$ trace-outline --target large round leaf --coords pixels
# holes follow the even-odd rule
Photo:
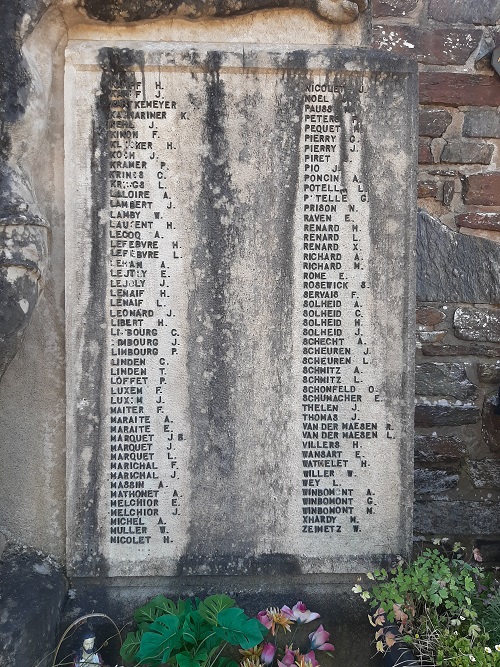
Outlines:
[[[261,642],[268,632],[267,628],[255,618],[250,618],[245,615],[242,609],[237,607],[223,610],[218,614],[217,619],[218,625],[214,628],[214,632],[222,639],[235,646],[239,646],[246,650],[252,648]]]

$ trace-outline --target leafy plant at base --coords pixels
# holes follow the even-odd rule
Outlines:
[[[228,644],[248,650],[260,643],[267,632],[266,627],[256,619],[247,617],[243,610],[235,606],[235,601],[224,595],[213,595],[202,601],[196,599],[194,603],[190,600],[174,602],[162,596],[158,596],[134,612],[134,619],[138,625],[138,630],[128,634],[121,650],[121,655],[125,662],[151,667],[166,664],[176,667],[238,667],[236,662],[222,656],[222,652]]]
[[[500,588],[496,587],[491,595],[488,595],[484,601],[484,607],[481,614],[483,621],[483,625],[490,638],[491,644],[500,644]]]
[[[451,553],[445,553],[437,549],[427,549],[412,562],[406,563],[402,559],[388,572],[382,569],[366,575],[375,583],[369,592],[358,585],[352,589],[373,607],[374,613],[369,615],[370,622],[376,628],[375,637],[377,652],[384,653],[398,641],[397,633],[401,634],[401,639],[410,645],[420,658],[423,664],[444,665],[448,667],[460,667],[474,663],[485,667],[499,664],[500,646],[493,643],[487,629],[488,607],[485,603],[488,579],[481,567],[464,561],[463,549],[459,544],[455,544]],[[500,596],[489,611],[492,626],[500,617]],[[480,560],[480,554],[476,548],[473,555]]]

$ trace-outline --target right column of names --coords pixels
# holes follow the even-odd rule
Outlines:
[[[307,86],[303,104],[302,277],[302,533],[328,534],[342,540],[342,535],[361,533],[376,510],[376,493],[370,481],[370,458],[378,447],[379,431],[391,428],[384,422],[383,407],[378,392],[377,377],[372,358],[371,303],[369,265],[370,243],[369,227],[369,194],[362,175],[363,121],[359,112],[363,87],[361,82],[336,83],[318,80]]]

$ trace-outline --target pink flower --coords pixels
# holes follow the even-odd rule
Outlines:
[[[312,650],[303,656],[304,658],[305,664],[309,667],[317,667],[319,666],[319,662],[315,659],[315,655],[313,651]]]
[[[278,663],[279,667],[292,667],[293,664],[294,666],[295,660],[295,654],[292,650],[287,647],[284,655],[281,661],[278,661]]]
[[[320,625],[317,630],[309,635],[309,638],[311,642],[311,648],[319,650],[334,650],[334,646],[328,642],[330,634],[329,632],[325,631],[322,625]]]
[[[307,623],[312,621],[320,617],[318,613],[310,611],[302,601],[298,601],[294,606],[291,611],[293,619],[300,623]]]
[[[261,661],[266,665],[270,665],[273,661],[276,651],[276,646],[270,643],[265,643],[263,646],[261,656]]]
[[[281,609],[282,614],[292,621],[296,620],[293,613],[293,610],[291,609],[286,605],[284,605]]]
[[[261,611],[257,614],[257,618],[267,629],[271,629],[272,624],[266,609],[265,611]]]
[[[315,655],[313,651],[309,651],[306,655],[299,655],[296,661],[296,667],[320,667],[318,662],[315,658]]]

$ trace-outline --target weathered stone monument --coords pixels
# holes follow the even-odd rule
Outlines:
[[[407,66],[390,57],[347,50],[188,45],[77,42],[68,46],[66,57],[66,133],[68,416],[68,564],[74,575],[99,576],[253,573],[286,569],[295,572],[351,572],[366,569],[390,554],[406,551],[409,533],[409,443],[411,416],[409,357],[409,326],[412,207],[407,185],[412,184],[414,80]]]
[[[351,577],[408,550],[411,541],[413,248],[416,70],[408,60],[359,47],[366,25],[333,28],[326,19],[339,19],[339,2],[317,7],[322,19],[297,9],[286,29],[286,9],[233,19],[232,32],[221,18],[194,24],[176,18],[140,23],[157,15],[128,14],[136,23],[100,24],[66,6],[67,44],[56,68],[61,77],[64,63],[64,119],[59,118],[59,144],[64,129],[64,185],[55,192],[64,209],[66,429],[66,566],[82,611],[86,595],[111,609],[118,598],[129,607],[148,590],[170,590],[186,595],[208,590],[268,591],[275,598],[286,590],[323,595],[334,581],[350,586]],[[116,5],[93,8],[86,9],[102,22],[122,18]],[[59,439],[64,435],[64,423],[53,428]]]

